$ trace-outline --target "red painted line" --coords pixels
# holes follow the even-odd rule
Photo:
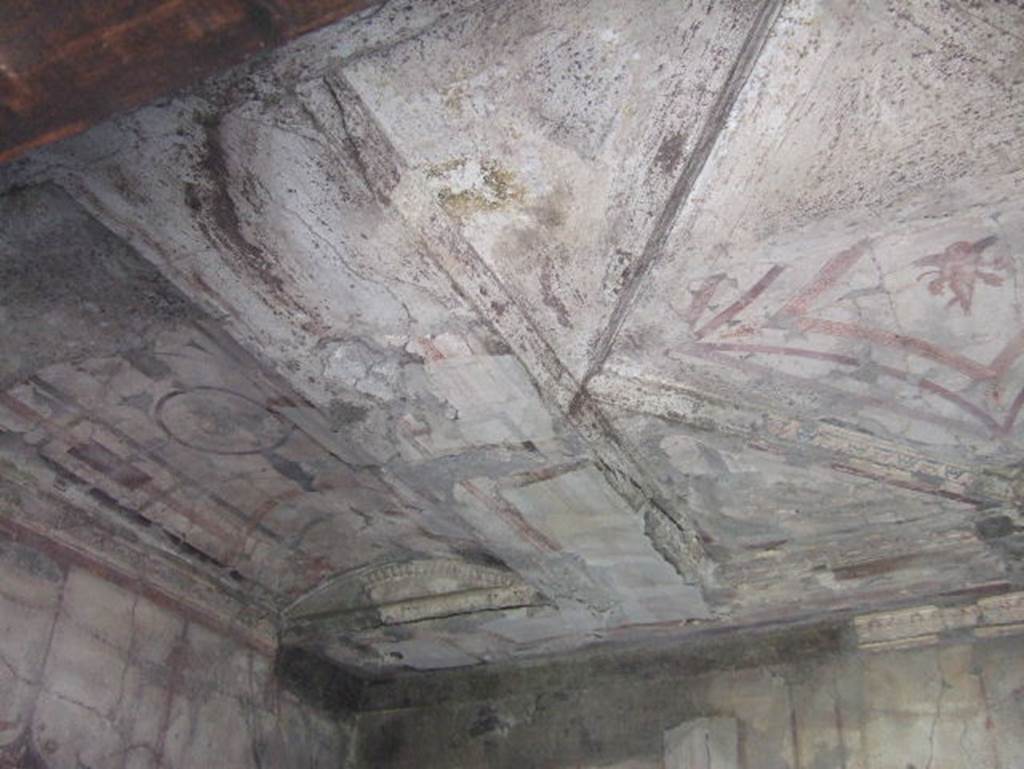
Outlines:
[[[52,558],[66,569],[71,566],[77,567],[173,612],[187,620],[196,622],[221,635],[234,640],[263,655],[272,656],[277,648],[273,641],[254,630],[249,631],[243,620],[233,621],[232,617],[223,617],[216,614],[214,609],[191,603],[167,589],[147,580],[145,573],[129,574],[120,568],[68,543],[42,534],[20,522],[10,519],[0,519],[0,530],[13,540],[40,551]]]
[[[775,265],[735,302],[717,315],[696,333],[696,338],[700,339],[725,324],[739,314],[757,299],[777,278],[786,268],[782,265]]]
[[[918,387],[923,391],[935,394],[956,405],[976,418],[991,429],[994,434],[1002,433],[1002,426],[989,414],[981,408],[941,385],[927,379],[921,379],[918,383]]]
[[[782,355],[822,360],[852,366],[860,365],[861,361],[855,357],[839,354],[822,352],[808,349],[769,345],[738,343],[702,343],[700,347],[714,351],[727,352],[745,352]]]
[[[797,293],[781,310],[779,314],[791,316],[803,315],[814,301],[833,287],[845,273],[849,271],[866,252],[867,241],[863,241],[831,258],[819,271],[813,280]]]
[[[724,273],[720,273],[709,277],[704,280],[701,286],[695,294],[691,305],[686,314],[686,320],[691,329],[695,326],[707,308],[718,286],[726,277]]]
[[[788,355],[830,361],[845,365],[859,365],[861,361],[851,356],[790,347],[736,343],[701,343],[690,347],[685,352],[694,356],[746,370],[749,365],[732,357],[716,355],[721,352],[743,352]],[[932,415],[913,409],[900,407],[897,403],[880,398],[856,396],[842,389],[828,388],[830,391],[845,395],[859,402],[885,409],[891,412],[926,422],[962,429],[966,423]],[[954,403],[963,408],[966,404],[966,410],[998,434],[1003,428],[989,414],[943,387],[927,380],[920,380],[932,384],[931,392],[944,398],[947,393]],[[879,372],[897,379],[920,386],[920,382],[903,371],[887,366],[877,366]],[[792,375],[787,375],[817,389],[822,389],[813,379]],[[758,370],[773,371],[757,365]],[[1024,392],[1020,397],[1024,407]]]
[[[997,374],[997,376],[1003,376],[1024,352],[1024,330],[1017,333],[1007,344],[1003,349],[991,362],[990,366]]]
[[[417,340],[427,352],[426,360],[433,362],[445,359],[445,355],[440,351],[429,337],[422,337]]]
[[[270,495],[259,505],[252,515],[244,524],[244,528],[239,532],[238,537],[232,546],[225,545],[224,561],[230,565],[237,565],[242,557],[249,555],[246,551],[246,546],[250,543],[250,539],[260,530],[265,519],[280,503],[305,495],[308,492],[294,485],[281,493]],[[308,557],[308,553],[298,548],[288,548],[297,555]]]
[[[976,505],[984,500],[966,496],[945,490],[908,481],[903,481],[887,476],[880,472],[875,472],[834,461],[829,467],[837,471],[882,482],[889,485],[933,496],[937,496],[972,505]]]
[[[185,476],[151,449],[142,447],[135,439],[110,424],[100,423],[105,429],[128,445],[134,452],[166,470],[175,481],[175,485],[157,492],[152,489],[145,489],[146,502],[138,506],[129,505],[134,511],[210,556],[230,567],[238,566],[236,562],[226,561],[220,548],[210,548],[207,541],[201,547],[187,538],[184,528],[147,513],[155,505],[162,505],[191,523],[208,537],[212,537],[226,552],[230,552],[228,543],[235,541],[235,529],[224,529],[225,521],[214,515],[215,510],[189,505],[179,497],[180,490],[191,485],[201,490],[204,499],[233,512],[238,512],[218,496],[207,489],[205,485]],[[30,406],[6,393],[0,393],[0,403],[29,420],[45,426],[51,439],[61,446],[71,446],[67,433],[81,420],[90,418],[77,416],[73,422],[63,428],[51,419],[37,412]],[[37,376],[33,376],[29,381],[66,407],[82,414],[83,410],[75,400]],[[287,550],[299,558],[309,558],[308,553],[286,546],[277,534],[257,525],[256,530],[263,535],[262,539]],[[252,529],[245,531],[241,528],[248,520],[239,513],[237,517],[239,538],[236,552],[244,552],[244,546],[252,535]],[[50,457],[51,461],[64,465],[59,457]]]
[[[797,322],[801,330],[842,338],[861,340],[906,351],[935,361],[956,370],[977,381],[991,380],[999,374],[991,367],[951,352],[918,338],[844,322],[804,317],[799,317]]]
[[[1015,398],[1001,428],[1001,434],[1008,434],[1014,425],[1022,407],[1024,407],[1024,389],[1022,389]]]
[[[48,428],[50,420],[45,416],[40,414],[27,404],[6,392],[0,392],[0,404],[7,408],[14,414],[34,423],[32,427],[36,427],[40,424],[45,424]]]
[[[915,384],[922,390],[937,395],[954,404],[990,428],[994,433],[999,434],[1004,429],[988,412],[959,395],[928,379],[917,380],[906,373],[889,366],[877,366],[880,373]],[[852,356],[822,352],[800,348],[794,348],[778,346],[734,343],[703,343],[702,347],[712,350],[784,355],[834,362],[842,365],[857,366],[861,364],[860,360]],[[1018,407],[1024,406],[1024,391],[1021,395],[1022,402]]]
[[[467,480],[460,484],[474,497],[492,510],[509,525],[517,531],[522,537],[540,550],[550,552],[561,552],[561,546],[546,535],[532,526],[514,506],[502,500],[491,497],[487,495],[475,485]]]
[[[837,671],[833,669],[832,676],[833,704],[833,717],[838,740],[839,756],[841,761],[841,765],[840,769],[847,769],[847,750],[845,742],[844,723],[842,712],[842,707],[839,690],[838,675]]]

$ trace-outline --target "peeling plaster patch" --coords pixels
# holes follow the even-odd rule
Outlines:
[[[467,240],[542,329],[547,342],[575,376],[586,370],[593,345],[671,192],[676,176],[704,131],[718,130],[713,107],[754,20],[756,4],[660,5],[657,13],[637,14],[627,5],[610,3],[499,5],[480,3],[467,17],[440,24],[414,41],[370,55],[346,68],[346,77],[387,131],[397,150],[420,174],[436,200],[439,192]],[[514,175],[523,199],[502,205],[483,182],[480,164],[496,159]],[[541,241],[537,247],[523,247],[519,233],[534,225]],[[541,199],[569,192],[557,211],[542,210]],[[544,278],[535,266],[543,257],[557,262]],[[440,176],[466,174],[470,177],[444,187]]]
[[[424,364],[428,385],[433,393],[450,406],[449,423],[442,434],[432,433],[425,442],[436,450],[445,451],[464,446],[501,444],[543,441],[555,437],[555,427],[547,408],[518,360],[511,355],[442,359]]]
[[[22,572],[30,578],[42,580],[46,582],[59,583],[64,579],[63,570],[51,559],[39,552],[4,538],[0,538],[0,561],[10,582],[5,586],[12,589],[18,572]]]
[[[461,157],[431,166],[426,171],[428,181],[434,189],[438,201],[448,213],[460,219],[470,217],[474,214],[508,207],[521,202],[525,194],[514,173],[495,160],[467,161]]]
[[[680,580],[681,571],[688,581],[695,578],[695,567],[686,543],[660,535],[657,541],[676,559],[671,567],[641,528],[640,516],[628,508],[596,469],[591,466],[521,487],[504,489],[501,494],[519,510],[524,518],[561,545],[564,550],[580,557],[593,578],[597,579],[617,604],[616,612],[623,622],[647,622],[671,619],[705,618],[709,616],[699,588]]]
[[[329,405],[327,409],[327,414],[334,429],[339,430],[346,426],[364,419],[368,413],[368,408],[364,406],[344,401],[345,400],[335,399]]]
[[[701,566],[703,560],[699,543],[694,533],[686,531],[665,512],[650,503],[644,514],[644,531],[654,548],[676,571],[687,582],[700,584],[699,578],[703,570]]]
[[[449,358],[460,358],[472,356],[478,351],[474,348],[473,340],[462,335],[445,331],[436,335],[414,339],[407,344],[405,349],[412,355],[417,356],[424,361],[434,361]]]
[[[719,477],[725,474],[732,474],[744,472],[756,472],[758,465],[748,456],[720,451],[692,437],[680,434],[669,434],[660,441],[660,447],[674,466],[687,475],[703,475]]]
[[[387,402],[394,398],[400,382],[400,365],[396,352],[377,348],[370,341],[359,339],[346,340],[324,340],[319,345],[322,351],[323,373],[327,385],[336,384]]]

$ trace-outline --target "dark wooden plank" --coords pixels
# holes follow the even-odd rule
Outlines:
[[[0,163],[7,162],[25,151],[77,133],[108,116],[140,105],[208,76],[249,56],[376,4],[381,0],[0,0]]]

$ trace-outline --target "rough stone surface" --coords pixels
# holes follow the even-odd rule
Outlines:
[[[0,170],[0,526],[219,630],[271,654],[281,636],[368,676],[517,660],[596,645],[626,645],[852,612],[997,595],[1021,587],[1024,477],[1020,468],[1024,335],[1019,297],[1024,233],[1024,11],[1006,2],[776,0],[703,3],[458,1],[383,5],[189,91],[110,122]]]

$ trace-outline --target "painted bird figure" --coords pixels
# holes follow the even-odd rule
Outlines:
[[[926,256],[914,261],[914,265],[932,268],[918,276],[918,281],[931,276],[928,286],[929,292],[934,295],[942,295],[948,287],[953,295],[947,305],[959,304],[965,315],[970,313],[976,281],[980,279],[988,285],[997,286],[1002,285],[1006,278],[994,271],[1007,271],[1011,266],[1005,256],[996,256],[986,259],[983,252],[998,240],[994,235],[974,242],[958,241],[948,246],[943,252]]]

